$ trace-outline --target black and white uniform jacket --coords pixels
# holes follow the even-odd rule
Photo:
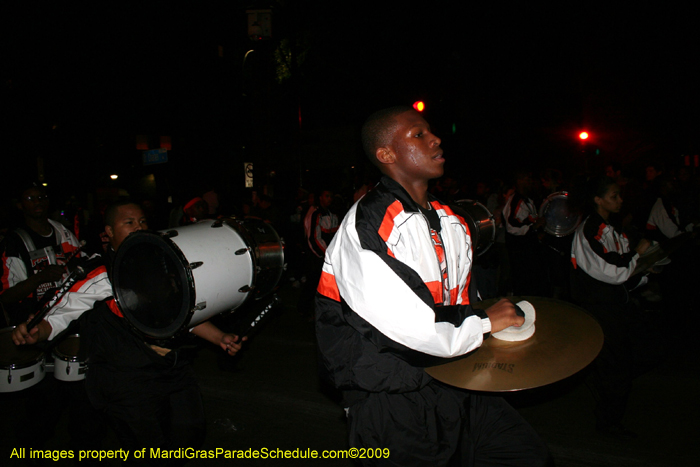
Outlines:
[[[515,192],[506,202],[503,209],[503,218],[505,221],[506,233],[517,236],[525,236],[531,231],[530,227],[537,221],[538,213],[533,201],[529,198],[523,196]]]
[[[689,224],[683,228],[680,221],[679,211],[673,205],[670,200],[660,197],[656,201],[651,210],[646,227],[648,232],[653,239],[657,241],[662,241],[668,238],[672,238],[686,232],[692,232],[694,225]]]
[[[598,214],[594,213],[587,218],[576,230],[572,244],[571,259],[574,268],[581,270],[594,279],[612,285],[620,285],[626,282],[631,276],[636,266],[639,256],[635,251],[631,251],[627,237],[619,233]]]
[[[419,390],[431,381],[423,367],[439,364],[477,349],[491,329],[491,323],[484,311],[472,309],[469,302],[469,291],[473,253],[472,241],[465,221],[433,197],[428,200],[439,217],[440,231],[431,233],[429,222],[405,190],[393,180],[383,177],[377,187],[356,203],[347,214],[327,251],[316,300],[316,328],[323,371],[338,389],[368,392],[385,391],[395,393]],[[437,249],[435,242],[442,242]]]

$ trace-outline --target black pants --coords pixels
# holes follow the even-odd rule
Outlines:
[[[547,448],[529,424],[508,404],[500,397],[471,394],[465,391],[433,382],[419,391],[399,394],[370,393],[367,398],[349,408],[350,445],[357,448],[388,449],[389,457],[360,459],[363,465],[394,466],[545,466],[549,459]]]
[[[88,390],[93,405],[106,415],[121,442],[123,448],[133,452],[138,449],[147,448],[145,461],[150,464],[157,465],[162,461],[148,459],[149,448],[159,448],[169,450],[181,448],[200,448],[204,441],[206,424],[201,394],[190,368],[181,368],[182,375],[166,374],[161,376],[112,372],[105,374],[101,371],[91,369],[88,375]],[[173,463],[179,462],[176,458]]]
[[[592,365],[588,384],[596,401],[595,412],[598,428],[605,429],[616,427],[622,424],[634,378],[656,365],[663,352],[663,341],[658,329],[661,319],[644,312],[630,298],[630,294],[624,285],[612,285],[595,280],[579,269],[571,270],[571,290],[574,301],[592,314],[600,324],[604,334],[605,340],[602,350]]]
[[[146,447],[146,462],[154,465],[167,464],[168,460],[149,459],[150,448],[172,449],[201,447],[204,440],[206,423],[201,395],[193,369],[183,351],[173,350],[163,357],[159,355],[138,336],[132,333],[124,318],[117,317],[102,303],[81,317],[81,338],[84,338],[89,358],[89,368],[85,382],[88,395],[93,406],[107,417],[125,449],[132,451]],[[181,459],[172,459],[172,464],[183,463]]]

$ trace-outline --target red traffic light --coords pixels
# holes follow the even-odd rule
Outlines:
[[[579,139],[583,141],[589,138],[589,133],[585,131],[583,131],[579,133]]]
[[[423,101],[417,101],[413,103],[413,108],[419,112],[421,112],[425,109],[425,105]]]

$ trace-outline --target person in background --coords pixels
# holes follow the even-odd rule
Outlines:
[[[652,352],[648,349],[657,349],[660,336],[653,333],[654,326],[647,326],[635,300],[631,300],[631,292],[645,284],[647,280],[644,274],[633,275],[639,258],[650,246],[649,240],[642,240],[633,249],[625,235],[618,232],[609,222],[610,216],[620,211],[623,201],[620,195],[621,188],[610,177],[600,177],[590,181],[587,198],[592,206],[592,212],[576,230],[571,252],[572,271],[571,278],[571,291],[574,302],[586,309],[597,319],[603,330],[605,337],[603,349],[593,364],[590,382],[596,401],[596,428],[606,434],[623,438],[632,438],[636,435],[623,426],[623,420],[634,377],[646,368]]]

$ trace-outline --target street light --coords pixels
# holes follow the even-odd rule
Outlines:
[[[425,109],[425,105],[423,101],[417,101],[413,103],[413,107],[416,111],[421,112]]]

